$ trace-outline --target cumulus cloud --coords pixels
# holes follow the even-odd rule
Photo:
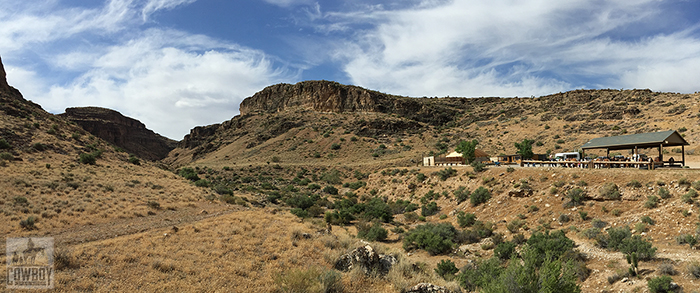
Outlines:
[[[149,127],[166,136],[180,140],[193,126],[219,123],[229,119],[237,113],[239,102],[266,86],[290,78],[287,71],[277,68],[260,52],[231,45],[212,47],[219,42],[200,36],[191,36],[175,31],[151,30],[142,36],[127,43],[111,47],[106,53],[92,61],[90,70],[68,85],[51,87],[48,93],[37,98],[37,102],[54,112],[62,112],[65,105],[82,106],[99,106],[114,109],[143,122]]]
[[[155,131],[173,139],[181,139],[193,126],[219,123],[229,119],[238,113],[238,106],[243,99],[270,84],[295,79],[298,73],[289,71],[274,58],[261,51],[248,48],[230,42],[176,30],[155,28],[143,30],[139,26],[154,12],[194,2],[190,0],[152,0],[146,1],[112,0],[97,8],[56,8],[53,1],[41,2],[42,8],[29,8],[12,13],[0,13],[0,51],[5,52],[36,47],[35,52],[44,59],[44,64],[29,63],[25,65],[20,58],[25,51],[9,55],[15,58],[4,58],[10,83],[21,90],[26,98],[37,102],[50,112],[62,113],[66,107],[81,106],[98,106],[114,109],[139,120]],[[43,44],[51,44],[47,49],[42,49]],[[46,71],[57,73],[55,78]]]
[[[305,5],[314,3],[314,1],[310,0],[263,0],[264,2],[282,7],[289,7],[301,5]]]
[[[388,92],[417,96],[422,95],[480,96],[487,95],[542,95],[584,86],[578,83],[582,78],[591,81],[587,86],[612,87],[639,87],[643,84],[656,90],[677,89],[693,91],[694,76],[700,76],[688,65],[699,62],[697,29],[691,28],[692,33],[658,32],[650,36],[636,30],[649,24],[668,22],[662,6],[663,2],[646,0],[596,2],[595,6],[589,1],[516,1],[498,0],[485,2],[457,1],[424,1],[407,8],[391,9],[381,5],[365,11],[339,11],[326,13],[322,22],[317,22],[317,29],[328,32],[352,30],[356,32],[332,55],[344,64],[344,70],[353,83]],[[679,88],[680,80],[690,83]],[[616,33],[627,37],[615,37]],[[671,68],[684,69],[675,72]]]

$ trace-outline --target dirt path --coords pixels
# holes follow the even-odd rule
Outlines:
[[[36,235],[42,237],[54,237],[54,247],[58,249],[77,244],[82,243],[97,241],[159,229],[193,223],[207,218],[216,217],[247,209],[241,206],[206,202],[202,202],[194,206],[184,207],[177,210],[166,210],[160,211],[153,215],[141,217],[121,219],[115,219],[108,222],[61,229],[55,229],[52,231],[47,231],[41,235]],[[3,241],[0,245],[0,255],[4,259],[6,251],[5,244]]]
[[[589,242],[576,239],[576,243],[578,251],[587,254],[590,260],[598,261],[625,260],[625,256],[620,252],[616,252],[610,251],[600,248]],[[700,261],[700,251],[696,250],[690,250],[685,246],[678,246],[678,249],[670,249],[666,248],[662,249],[657,249],[655,259],[660,260],[665,260],[665,259],[684,262],[693,261]]]

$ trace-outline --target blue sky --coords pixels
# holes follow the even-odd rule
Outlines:
[[[581,88],[649,88],[655,91],[692,93],[700,90],[700,1],[663,0],[587,1],[580,0],[536,1],[397,0],[393,1],[234,0],[0,0],[0,53],[11,85],[52,113],[62,113],[67,106],[100,106],[114,109],[144,122],[150,129],[178,141],[195,126],[219,123],[237,115],[239,102],[270,84],[322,79],[357,85],[388,93],[415,97],[430,96],[538,96]]]

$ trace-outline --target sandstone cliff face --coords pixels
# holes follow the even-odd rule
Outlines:
[[[253,96],[246,99],[240,104],[241,115],[260,113],[274,113],[292,108],[299,108],[323,112],[333,112],[337,113],[348,112],[383,112],[393,99],[388,95],[354,86],[349,86],[327,81],[304,81],[293,85],[289,84],[278,84],[267,87]]]
[[[60,115],[74,122],[90,133],[128,151],[142,158],[150,160],[159,160],[167,156],[170,151],[176,147],[177,142],[159,135],[146,128],[144,124],[137,120],[127,117],[116,111],[108,109],[96,107],[79,107],[75,108],[67,108],[65,113]]]

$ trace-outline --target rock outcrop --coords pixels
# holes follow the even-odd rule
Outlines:
[[[370,245],[359,247],[347,254],[342,255],[335,264],[335,268],[342,271],[348,271],[352,269],[356,266],[359,266],[366,275],[372,272],[378,272],[383,275],[386,274],[397,261],[396,257],[389,255],[381,255],[376,253]]]
[[[459,113],[455,103],[462,105],[467,99],[453,99],[449,101],[444,100],[434,104],[433,99],[423,98],[413,98],[391,95],[354,86],[327,81],[304,81],[294,84],[278,84],[269,86],[252,96],[242,101],[239,108],[241,115],[268,113],[297,110],[310,110],[320,112],[342,113],[347,112],[373,112],[397,115],[408,119],[435,125],[441,125],[453,120],[455,114]]]
[[[176,147],[177,141],[166,138],[146,128],[144,124],[135,119],[127,117],[116,111],[108,109],[96,107],[79,107],[75,108],[67,108],[65,113],[60,115],[71,121],[75,122],[88,132],[133,154],[147,160],[159,160],[165,158],[170,151]]]
[[[0,59],[0,91],[7,91],[9,90],[9,86],[6,79],[6,73],[4,69],[1,58]]]
[[[446,287],[434,285],[429,283],[420,283],[408,289],[404,292],[409,293],[450,293],[455,292],[446,288]]]

